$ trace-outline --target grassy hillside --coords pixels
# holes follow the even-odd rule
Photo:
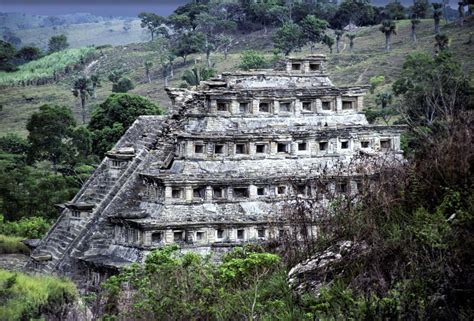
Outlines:
[[[56,27],[39,27],[28,29],[18,30],[14,32],[21,39],[23,44],[33,44],[42,48],[46,48],[49,38],[56,35],[63,34],[67,36],[71,48],[75,48],[92,45],[102,45],[109,44],[115,46],[144,41],[148,40],[150,36],[140,27],[140,21],[137,19],[130,21],[130,30],[126,31],[123,29],[125,20],[117,19],[108,21],[88,23],[74,24]]]
[[[384,35],[378,30],[379,26],[366,27],[358,29],[353,55],[349,54],[347,38],[344,36],[341,44],[342,52],[330,54],[326,47],[319,44],[315,52],[327,54],[329,59],[327,66],[330,76],[336,85],[361,84],[368,84],[369,78],[375,75],[385,75],[386,87],[397,78],[406,57],[409,53],[416,50],[432,53],[434,49],[433,19],[422,20],[418,27],[418,44],[413,44],[410,37],[410,22],[406,20],[398,22],[398,33],[393,38],[392,51],[388,54],[384,52]],[[136,83],[136,88],[130,92],[142,95],[160,103],[165,109],[170,103],[164,91],[164,85],[159,62],[159,57],[154,47],[147,42],[123,46],[119,46],[102,50],[100,57],[89,64],[85,71],[88,75],[93,72],[100,74],[103,80],[102,87],[98,88],[98,99],[87,102],[90,109],[94,104],[102,102],[111,92],[111,84],[106,79],[111,70],[122,69]],[[80,112],[80,102],[70,93],[74,75],[71,75],[55,84],[31,87],[14,87],[1,90],[0,103],[3,107],[0,113],[0,135],[5,135],[8,131],[26,135],[25,124],[27,119],[41,104],[48,103],[62,104],[71,106],[79,122]],[[221,53],[213,54],[212,58],[218,72],[238,69],[241,51],[245,49],[256,49],[266,51],[268,58],[272,56],[271,32],[258,31],[251,34],[235,36],[234,47],[226,61]],[[474,31],[474,19],[471,18],[462,28],[456,24],[443,25],[441,30],[451,38],[451,48],[456,58],[462,62],[465,71],[474,78],[474,60],[471,55],[474,50],[474,41],[468,43],[469,33]],[[170,85],[175,86],[180,85],[183,71],[192,67],[195,61],[204,62],[206,57],[202,54],[190,56],[185,66],[180,58],[176,59],[175,73]],[[152,84],[146,81],[143,63],[147,60],[153,61],[152,74]],[[309,54],[309,48],[305,48],[293,55],[302,56]],[[366,100],[369,107],[373,103],[373,98],[369,95]],[[110,35],[110,41],[115,41],[114,37]]]

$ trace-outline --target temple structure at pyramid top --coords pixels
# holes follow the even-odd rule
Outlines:
[[[359,187],[358,177],[361,173],[355,163],[360,156],[398,160],[402,158],[400,147],[401,127],[369,125],[362,110],[367,86],[335,87],[325,72],[326,58],[320,54],[303,58],[289,58],[272,70],[257,70],[226,73],[204,82],[195,89],[167,89],[172,104],[166,116],[140,116],[105,158],[72,201],[65,204],[61,216],[33,253],[29,267],[35,271],[51,272],[97,281],[99,276],[134,262],[141,262],[151,250],[176,242],[184,249],[203,253],[224,251],[247,242],[264,242],[285,232],[285,226],[277,226],[283,206],[294,197],[310,198],[325,193],[356,193]],[[327,179],[325,186],[316,186],[313,179],[324,175]],[[365,174],[377,168],[365,169]]]

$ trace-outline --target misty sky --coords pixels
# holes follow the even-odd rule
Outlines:
[[[134,0],[80,0],[82,1],[73,0],[0,0],[0,12],[16,12],[41,15],[55,15],[68,14],[80,12],[103,16],[131,16],[136,17],[139,13],[144,11],[149,12],[154,12],[160,15],[165,16],[170,15],[178,6],[190,1],[188,0]]]
[[[171,14],[178,6],[191,1],[189,0],[95,0],[4,0],[0,0],[0,12],[16,12],[41,15],[57,15],[75,13],[80,12],[103,16],[130,16],[135,17],[142,11],[153,12],[163,16]],[[373,4],[380,6],[389,2],[391,0],[372,0]],[[408,6],[412,4],[414,0],[400,0],[404,5]],[[456,8],[457,4],[457,0],[450,0],[450,5]],[[441,0],[436,1],[441,3]]]

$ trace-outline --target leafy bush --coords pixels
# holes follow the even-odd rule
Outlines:
[[[180,253],[177,246],[170,246],[153,252],[147,257],[144,265],[135,265],[116,276],[111,277],[105,284],[106,312],[112,317],[137,318],[152,320],[234,320],[238,319],[285,320],[304,320],[303,313],[294,302],[294,298],[286,282],[286,272],[279,264],[280,259],[277,255],[263,252],[253,252],[247,249],[239,249],[223,258],[222,264],[215,263],[210,256],[203,256],[193,253]],[[133,293],[129,306],[118,305],[124,292]]]
[[[246,50],[248,51],[243,51],[241,57],[241,61],[239,67],[243,69],[244,70],[256,69],[260,69],[267,68],[269,64],[269,62],[268,62],[263,54],[257,51],[253,50]]]
[[[134,88],[134,84],[133,83],[130,79],[126,77],[122,77],[115,83],[113,83],[112,92],[119,93],[125,93]]]
[[[48,230],[51,224],[47,220],[42,217],[36,217],[22,218],[18,221],[5,221],[3,215],[0,215],[0,234],[12,236],[16,236],[26,238],[42,238],[43,236]]]
[[[77,290],[72,282],[49,276],[32,276],[24,274],[0,270],[0,296],[2,304],[0,306],[0,315],[2,320],[8,320],[12,321],[19,320],[27,320],[43,318],[47,316],[52,319],[60,320],[65,318],[64,314],[64,305],[73,303],[78,296]]]
[[[29,249],[26,245],[21,242],[24,238],[21,237],[9,236],[0,235],[0,254],[16,254],[16,253],[28,255],[30,254],[30,250]]]
[[[0,72],[0,86],[17,85],[21,84],[26,85],[33,83],[39,80],[47,79],[48,80],[53,79],[56,74],[67,73],[73,65],[87,61],[95,54],[95,48],[91,47],[84,47],[86,48],[70,49],[53,53],[37,60],[21,65],[17,71],[8,73],[6,72]]]

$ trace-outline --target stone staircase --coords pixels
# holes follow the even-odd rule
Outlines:
[[[109,172],[107,158],[103,160],[99,166],[74,198],[71,203],[83,202],[96,205],[88,217],[78,218],[71,217],[70,209],[65,209],[59,218],[32,254],[32,258],[26,268],[36,272],[51,273],[68,270],[69,260],[64,258],[78,253],[82,241],[91,230],[103,219],[102,215],[113,202],[115,197],[119,197],[125,186],[133,182],[140,165],[149,153],[149,151],[154,149],[160,144],[171,148],[160,148],[158,155],[161,162],[169,166],[172,162],[173,145],[169,141],[172,129],[182,125],[184,121],[185,103],[180,110],[165,118],[144,118],[141,125],[139,120],[134,123],[116,145],[116,147],[126,146],[132,140],[137,153],[117,177],[112,177]]]

